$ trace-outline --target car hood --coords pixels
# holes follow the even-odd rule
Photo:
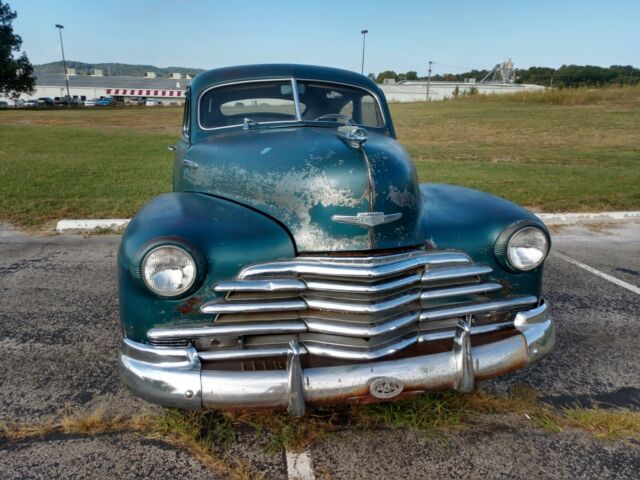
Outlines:
[[[178,158],[176,170],[176,190],[203,192],[230,199],[264,212],[286,226],[294,238],[298,252],[347,251],[391,248],[419,244],[423,238],[419,224],[421,203],[415,169],[405,150],[394,140],[386,136],[371,132],[363,150],[349,146],[338,134],[337,129],[296,126],[292,128],[258,129],[217,134],[191,146],[185,154],[187,167]],[[365,212],[402,213],[401,219],[371,228],[335,222],[333,215],[352,216]]]

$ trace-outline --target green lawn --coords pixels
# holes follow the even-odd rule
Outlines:
[[[541,211],[576,211],[640,209],[640,88],[572,91],[497,97],[473,97],[427,104],[395,104],[391,106],[399,139],[407,148],[416,162],[421,181],[456,183],[488,191]],[[36,111],[0,111],[0,218],[21,226],[39,227],[58,218],[129,217],[150,198],[171,188],[172,154],[165,148],[176,141],[182,111],[177,108],[122,108]]]

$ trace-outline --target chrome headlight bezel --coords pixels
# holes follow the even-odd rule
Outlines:
[[[163,298],[177,298],[183,296],[193,288],[199,277],[199,273],[198,262],[192,253],[182,246],[171,244],[164,244],[156,246],[145,253],[140,264],[140,272],[144,285],[154,294]],[[163,250],[176,250],[179,255],[183,255],[183,259],[187,260],[192,270],[189,280],[178,289],[171,292],[163,291],[153,286],[147,274],[147,269],[148,263],[153,257],[153,255],[157,255]]]
[[[495,243],[494,250],[496,257],[502,266],[507,270],[516,273],[523,273],[530,272],[540,267],[544,262],[548,256],[551,246],[551,240],[548,232],[542,223],[531,220],[521,220],[510,225],[501,233]],[[511,249],[514,241],[518,239],[518,236],[533,232],[539,233],[544,240],[544,250],[540,259],[535,263],[527,266],[517,265],[513,258],[513,253]]]

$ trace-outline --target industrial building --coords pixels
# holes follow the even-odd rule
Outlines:
[[[165,104],[183,104],[186,90],[191,78],[183,78],[177,73],[172,74],[170,78],[158,78],[151,71],[143,77],[89,75],[75,75],[69,70],[68,79],[70,96],[83,101],[91,99],[109,96],[118,101],[126,102],[135,98],[156,99]],[[65,78],[64,74],[37,74],[36,89],[33,95],[20,95],[22,99],[28,100],[43,97],[63,97],[67,95]]]
[[[397,83],[392,80],[386,81],[382,87],[388,102],[411,102],[443,100],[457,96],[464,96],[472,93],[485,94],[506,94],[527,91],[543,91],[545,87],[529,84],[515,84],[513,61],[509,58],[494,66],[479,82],[474,78],[468,78],[463,81],[408,81]],[[431,72],[431,66],[429,66],[429,75]]]
[[[546,88],[538,85],[495,82],[485,82],[481,83],[471,82],[440,81],[422,82],[413,81],[394,84],[386,84],[380,85],[386,97],[389,102],[406,102],[437,101],[455,97],[457,95],[466,95],[472,92],[482,94],[506,94],[527,91],[542,91]]]

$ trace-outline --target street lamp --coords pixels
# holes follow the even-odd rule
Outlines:
[[[66,63],[62,38],[62,33],[61,33],[64,26],[60,24],[56,24],[55,26],[59,31],[60,40],[62,53],[63,64],[65,80],[66,83],[67,97],[68,104],[70,107],[71,103],[71,97],[70,95],[68,79]]]
[[[364,68],[365,48],[365,43],[366,35],[368,32],[369,31],[365,29],[361,31],[362,36],[363,34],[362,54],[361,74],[364,74]]]

